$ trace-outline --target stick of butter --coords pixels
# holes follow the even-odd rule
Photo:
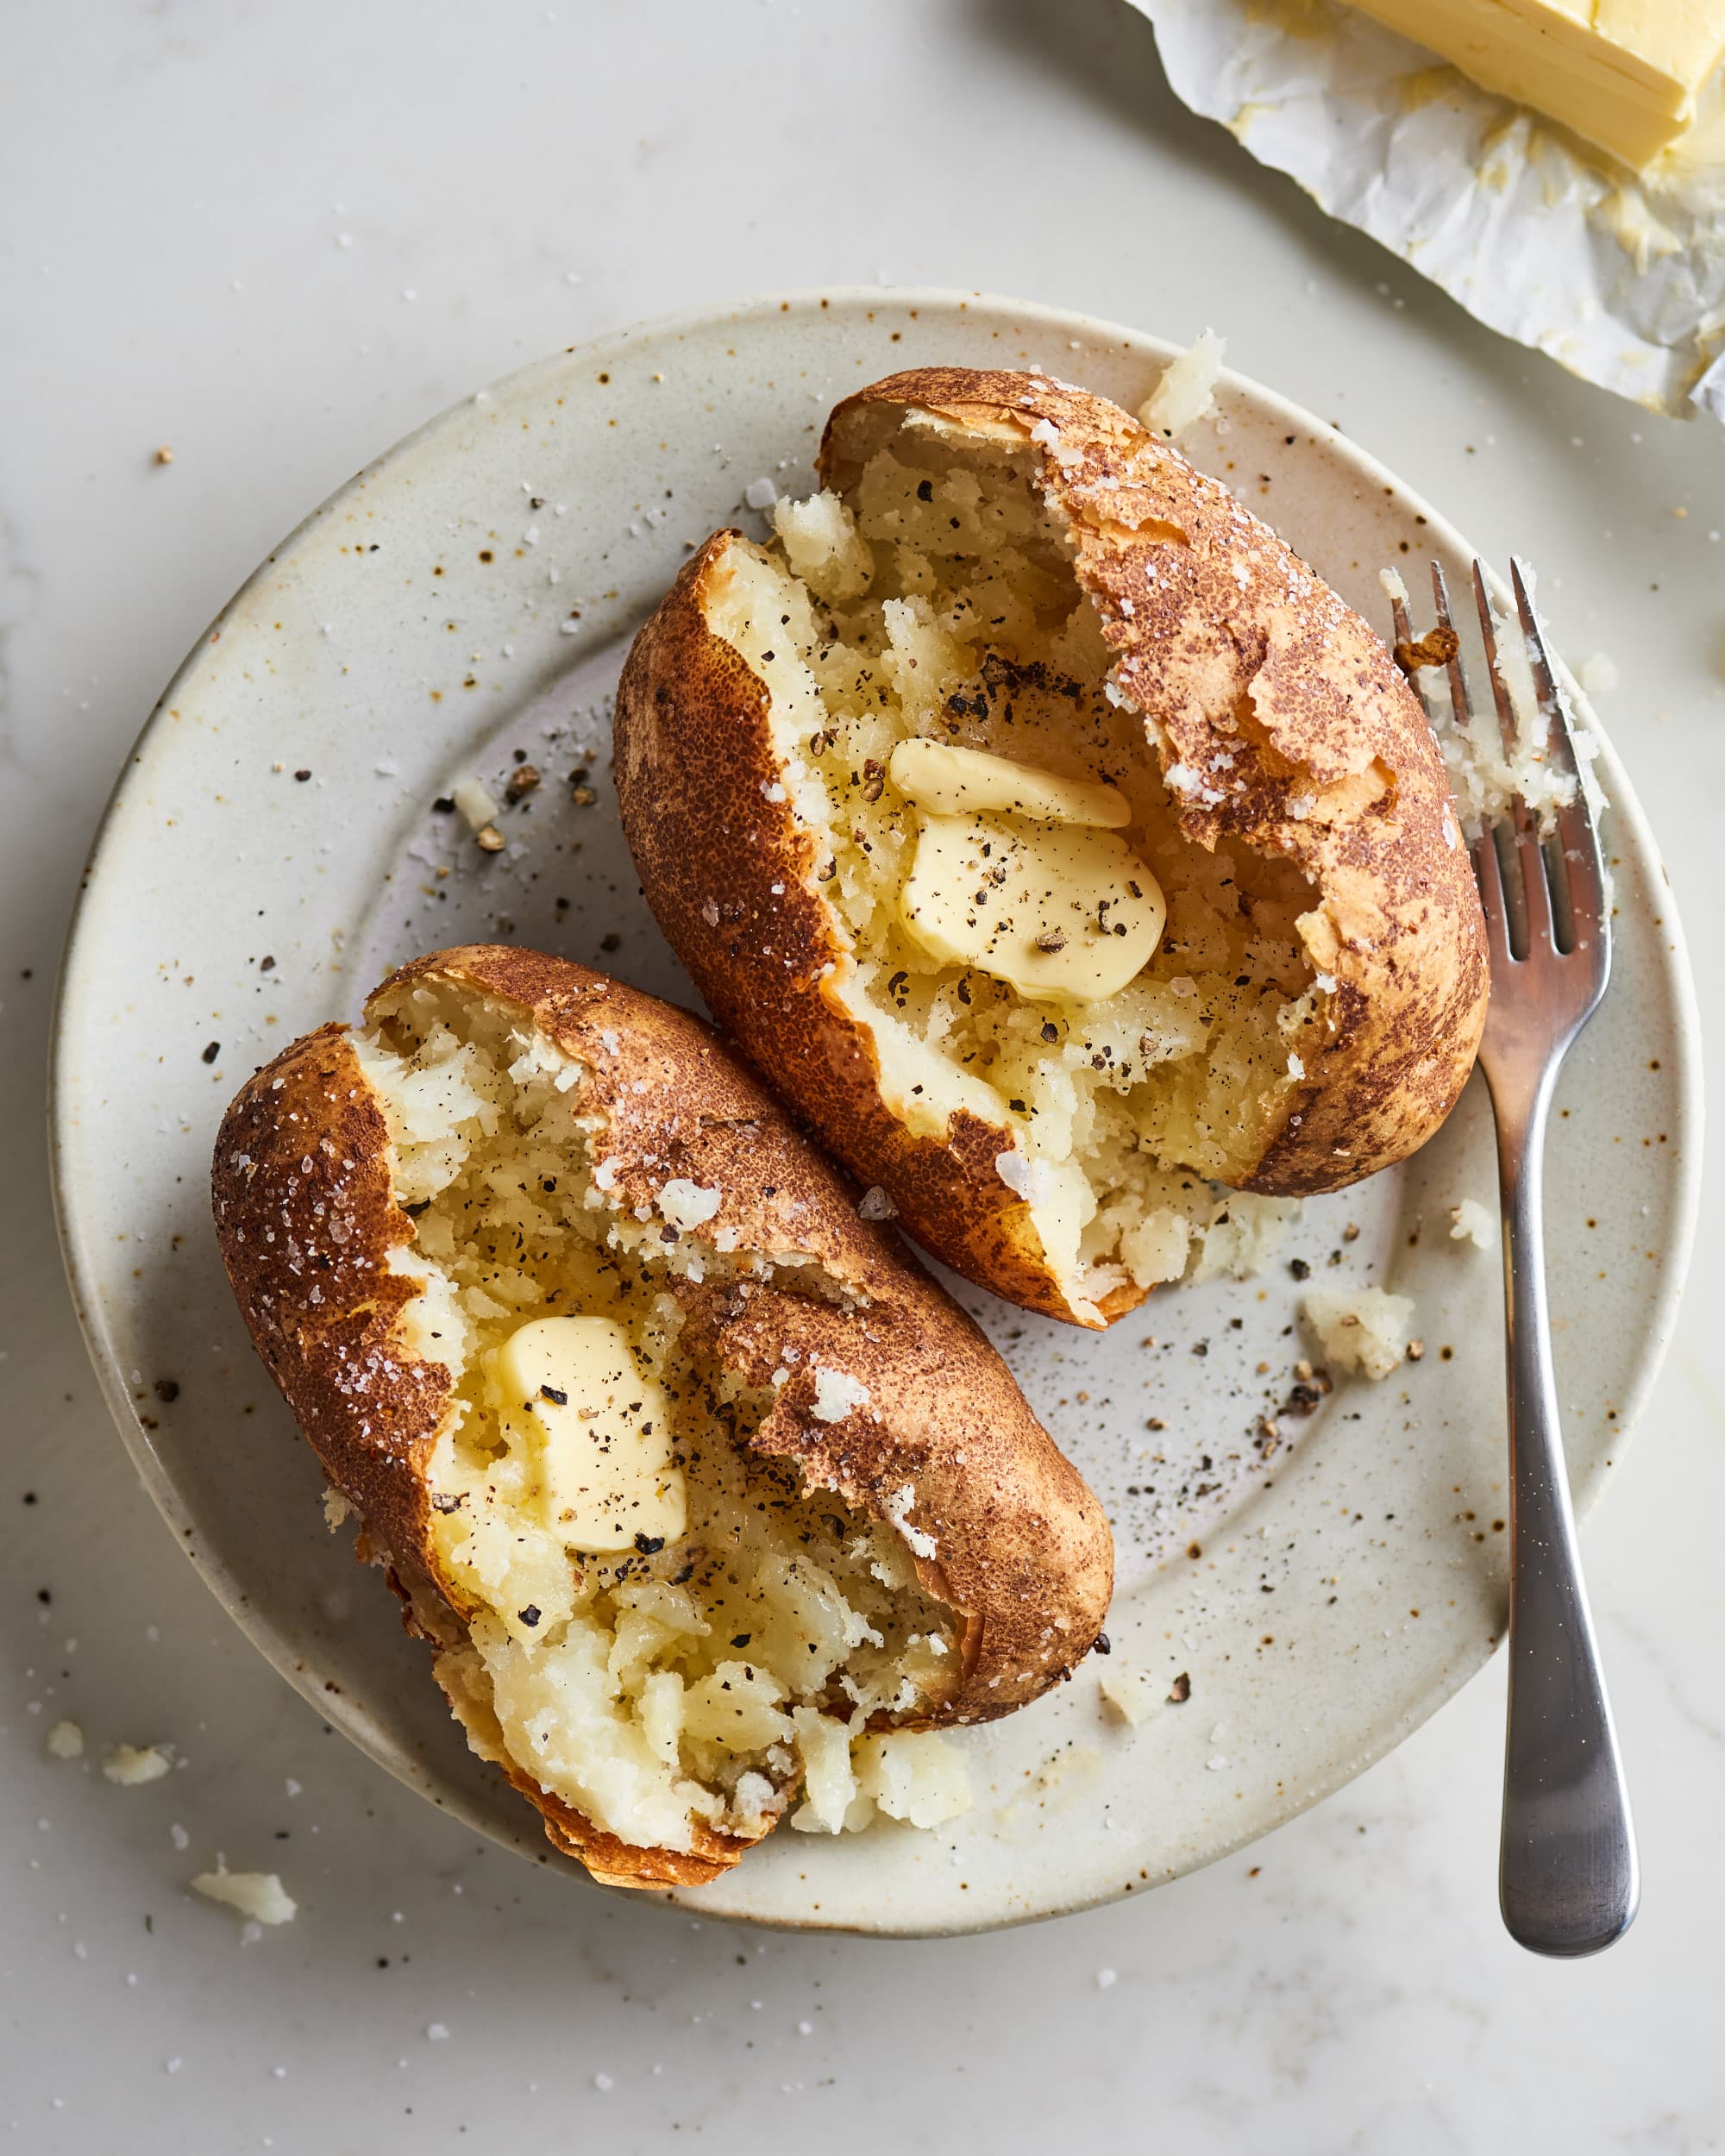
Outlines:
[[[1447,60],[1486,89],[1534,108],[1630,165],[1642,166],[1686,131],[1696,117],[1697,96],[1725,55],[1725,0],[1355,0],[1364,12]]]
[[[687,1498],[683,1475],[673,1458],[670,1410],[661,1386],[642,1370],[625,1331],[613,1320],[596,1316],[558,1316],[531,1320],[515,1330],[495,1353],[492,1371],[505,1433],[536,1465],[544,1523],[571,1549],[595,1553],[680,1539],[687,1529]]]

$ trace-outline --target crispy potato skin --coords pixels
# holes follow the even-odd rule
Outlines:
[[[413,1223],[392,1196],[388,1128],[342,1027],[331,1024],[288,1047],[242,1089],[226,1114],[215,1148],[212,1183],[216,1232],[228,1275],[257,1351],[272,1373],[333,1485],[350,1499],[379,1547],[431,1571],[425,1467],[451,1399],[448,1373],[406,1353],[399,1330],[402,1312],[418,1292],[415,1281],[386,1269],[390,1252],[414,1240]]]
[[[811,1255],[848,1307],[775,1284],[735,1289],[667,1279],[687,1313],[691,1348],[762,1386],[791,1368],[753,1442],[870,1516],[933,1539],[932,1557],[913,1551],[922,1583],[961,1620],[952,1689],[923,1717],[924,1726],[991,1719],[1036,1697],[1090,1649],[1112,1591],[1112,1539],[1101,1507],[1038,1423],[1009,1373],[980,1332],[889,1232],[857,1218],[855,1196],[700,1020],[586,968],[530,951],[477,945],[431,955],[392,977],[367,1006],[376,1022],[424,980],[506,1005],[517,1026],[552,1038],[583,1067],[570,1098],[579,1114],[597,1118],[624,1218],[679,1175],[721,1192],[721,1207],[705,1233],[733,1227],[740,1250]],[[412,1629],[455,1655],[468,1608],[440,1570],[430,1529],[427,1461],[452,1405],[448,1374],[412,1356],[401,1319],[419,1284],[388,1260],[415,1240],[413,1221],[392,1200],[387,1126],[343,1030],[329,1025],[287,1049],[241,1090],[218,1134],[212,1177],[216,1226],[225,1265],[252,1337],[330,1478],[364,1514],[368,1543],[390,1567]],[[691,1854],[632,1848],[597,1829],[504,1763],[511,1780],[543,1812],[551,1839],[605,1878],[683,1884],[736,1862],[746,1844],[709,1833]],[[815,1417],[812,1352],[867,1386],[870,1398],[833,1422]],[[445,1689],[485,1751],[471,1700],[458,1699],[452,1662]]]
[[[829,420],[819,464],[824,483],[841,492],[913,407],[976,438],[1004,440],[1040,454],[1042,489],[1071,527],[1076,574],[1117,654],[1117,680],[1159,729],[1162,767],[1208,772],[1218,752],[1235,758],[1223,802],[1180,796],[1181,829],[1208,849],[1226,839],[1292,862],[1318,893],[1303,926],[1314,968],[1334,980],[1327,1040],[1312,1049],[1244,1188],[1285,1196],[1334,1189],[1403,1158],[1427,1139],[1453,1106],[1474,1062],[1488,993],[1484,926],[1467,856],[1454,824],[1442,759],[1417,699],[1370,628],[1235,498],[1113,404],[1040,376],[931,367],[891,377],[844,401]],[[813,879],[813,842],[765,792],[779,778],[763,683],[705,621],[737,534],[719,532],[693,559],[637,640],[621,680],[616,770],[624,822],[650,906],[721,1024],[855,1173],[890,1188],[909,1232],[953,1267],[1029,1307],[1073,1319],[1027,1213],[994,1168],[1012,1132],[961,1115],[944,1140],[912,1138],[880,1096],[872,1041],[835,993],[848,968],[844,926]],[[1059,447],[1030,442],[1043,421],[1056,429]],[[1140,1299],[1127,1294],[1104,1307],[1113,1319]]]

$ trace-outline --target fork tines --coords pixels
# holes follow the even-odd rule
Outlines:
[[[1510,796],[1507,819],[1487,827],[1472,843],[1471,853],[1491,940],[1494,965],[1522,962],[1543,948],[1559,956],[1590,950],[1600,968],[1609,962],[1609,906],[1603,860],[1565,706],[1551,664],[1522,564],[1512,559],[1513,591],[1539,713],[1544,721],[1543,737],[1524,740],[1498,651],[1498,631],[1481,564],[1473,565],[1473,586],[1481,636],[1506,761],[1513,772],[1528,757],[1540,755],[1571,781],[1570,799],[1545,812],[1552,828],[1542,835],[1541,817],[1519,789]],[[1418,642],[1413,639],[1405,601],[1392,600],[1396,661],[1411,681],[1421,667],[1440,666],[1447,676],[1455,725],[1465,739],[1471,739],[1472,716],[1465,674],[1442,567],[1433,561],[1432,576],[1438,627]]]

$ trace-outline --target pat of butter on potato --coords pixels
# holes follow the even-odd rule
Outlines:
[[[675,1541],[687,1531],[685,1477],[672,1458],[670,1410],[661,1386],[642,1370],[624,1327],[611,1319],[594,1316],[558,1316],[531,1320],[517,1329],[497,1351],[492,1369],[505,1433],[536,1463],[545,1523],[571,1549],[595,1553],[631,1548],[640,1538]]]
[[[1125,987],[1153,956],[1162,936],[1166,908],[1157,881],[1124,841],[1107,831],[1084,826],[1013,824],[996,815],[940,816],[924,813],[912,873],[904,887],[900,908],[906,930],[937,960],[986,970],[1028,998],[1090,1001],[1110,998]]]
[[[1121,790],[1109,784],[1067,779],[988,752],[919,738],[899,743],[887,765],[892,783],[922,810],[942,816],[989,812],[1016,814],[1051,823],[1120,829],[1131,822],[1131,807]]]
[[[1110,835],[1131,822],[1131,806],[1120,789],[1106,783],[1073,780],[987,752],[919,738],[899,743],[887,767],[893,784],[922,812],[916,858],[900,903],[904,925],[937,960],[984,969],[1032,1000],[1095,1000],[1118,993],[1155,954],[1165,920],[1165,903],[1155,877],[1125,841]]]

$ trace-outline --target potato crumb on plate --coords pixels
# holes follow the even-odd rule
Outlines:
[[[1469,1198],[1449,1208],[1451,1239],[1470,1241],[1482,1250],[1488,1250],[1495,1247],[1496,1241],[1496,1225],[1493,1215],[1481,1201]]]
[[[1311,1291],[1302,1300],[1302,1316],[1318,1338],[1327,1359],[1337,1370],[1361,1372],[1377,1381],[1389,1376],[1402,1361],[1415,1307],[1412,1299],[1376,1288]]]
[[[1187,351],[1177,357],[1165,369],[1151,395],[1139,409],[1138,417],[1145,426],[1167,438],[1176,435],[1214,411],[1214,396],[1226,353],[1226,340],[1207,328]]]

